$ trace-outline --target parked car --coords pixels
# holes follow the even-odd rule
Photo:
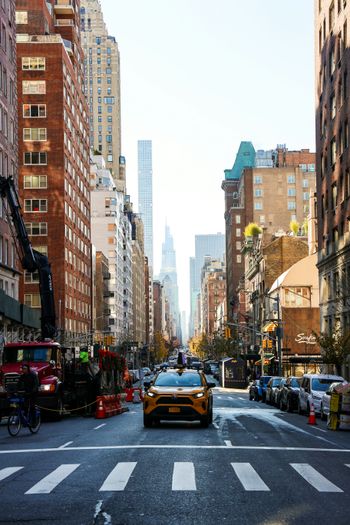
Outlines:
[[[273,404],[274,402],[275,391],[281,383],[282,377],[274,376],[272,377],[271,377],[266,386],[265,398],[265,402],[268,404]]]
[[[298,401],[300,386],[302,378],[293,376],[289,376],[286,380],[284,384],[280,390],[279,401],[279,408],[282,410],[286,410],[289,412],[291,412],[298,409]]]
[[[266,388],[268,383],[272,376],[261,376],[259,380],[259,384],[261,391],[261,393],[259,393],[259,398],[264,402],[265,402],[266,394]]]
[[[260,398],[261,400],[261,391],[260,380],[258,379],[254,380],[253,381],[249,387],[249,400],[252,400],[259,401]]]
[[[275,390],[274,393],[273,404],[278,407],[279,407],[280,401],[280,397],[282,389],[286,382],[287,378],[283,377],[281,380],[280,384],[278,386]]]
[[[151,371],[149,367],[144,367],[142,368],[143,374],[143,376],[147,376],[151,375],[152,372]]]
[[[329,414],[330,410],[330,404],[331,396],[332,392],[334,392],[335,388],[340,385],[344,383],[342,382],[335,382],[330,385],[328,389],[323,395],[321,399],[320,410],[320,416],[322,420],[325,420]]]
[[[321,374],[304,374],[299,392],[298,405],[298,413],[305,413],[309,414],[311,402],[313,402],[315,413],[320,413],[321,405],[321,399],[324,393],[328,390],[330,385],[334,382],[343,382],[345,381],[343,377],[335,375]]]

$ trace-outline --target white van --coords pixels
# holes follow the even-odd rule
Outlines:
[[[305,412],[309,414],[311,402],[312,400],[316,414],[321,412],[321,400],[323,395],[328,389],[333,382],[344,382],[345,380],[341,376],[322,374],[304,374],[301,382],[301,386],[299,391],[298,408],[298,413],[300,414]]]

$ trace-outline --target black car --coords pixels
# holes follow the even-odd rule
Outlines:
[[[273,404],[278,407],[280,406],[280,398],[282,390],[287,380],[287,378],[282,378],[281,382],[275,390],[274,395]]]
[[[279,403],[279,408],[282,410],[286,410],[291,413],[293,410],[297,410],[298,406],[298,398],[300,387],[300,380],[303,378],[293,376],[289,376],[280,392]]]
[[[282,377],[274,376],[275,377],[271,377],[271,378],[267,384],[266,389],[265,398],[265,402],[268,404],[274,404],[275,394],[276,389],[277,389],[281,382],[283,378]]]

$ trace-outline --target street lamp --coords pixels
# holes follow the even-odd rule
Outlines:
[[[277,316],[277,320],[273,319],[273,321],[277,321],[276,334],[277,349],[278,363],[278,375],[281,376],[282,374],[282,362],[281,341],[281,327],[280,306],[280,298],[278,293],[277,292],[276,296],[272,297],[267,293],[266,292],[265,296],[267,299],[272,300],[276,302]]]

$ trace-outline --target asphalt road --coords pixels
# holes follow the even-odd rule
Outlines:
[[[160,426],[143,429],[141,405],[130,405],[130,411],[119,416],[103,420],[87,418],[68,418],[60,422],[43,424],[38,435],[31,436],[25,428],[17,438],[9,438],[4,422],[0,426],[0,524],[108,525],[196,525],[231,524],[268,525],[333,523],[340,525],[349,523],[350,469],[350,432],[331,432],[320,419],[317,426],[308,426],[306,416],[283,413],[269,406],[249,400],[246,392],[214,389],[214,423],[206,430],[197,423],[163,422]]]

